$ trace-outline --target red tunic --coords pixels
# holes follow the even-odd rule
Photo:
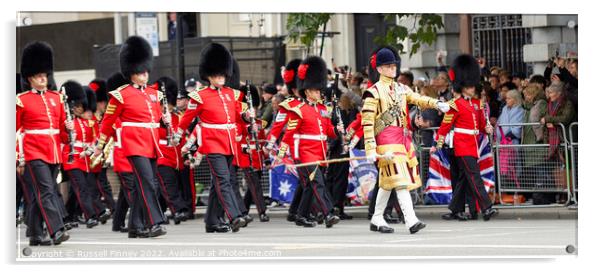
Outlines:
[[[159,138],[160,136],[159,144],[163,157],[157,160],[157,165],[162,166],[167,166],[179,170],[183,168],[183,159],[181,153],[181,149],[185,142],[180,142],[179,146],[172,146],[168,143],[167,136],[167,129],[163,126],[159,128]],[[178,126],[180,117],[176,114],[172,112],[171,115],[171,128],[177,128]]]
[[[115,128],[116,128],[115,132],[113,136],[115,138],[114,142],[113,155],[113,168],[114,172],[133,172],[131,165],[125,156],[121,147],[122,143],[121,142],[121,123],[118,118],[115,123]]]
[[[249,133],[247,124],[243,124],[243,126],[239,129],[242,133],[242,138],[240,144],[241,149],[240,151],[242,155],[239,160],[239,167],[244,168],[249,168],[251,165],[250,158],[250,154],[241,152],[244,150],[250,151],[252,155],[252,161],[254,170],[260,170],[263,164],[255,145],[255,141],[252,140],[252,136]],[[262,140],[265,140],[265,130],[261,129],[262,123],[260,120],[256,120],[256,123],[259,130],[257,135],[260,145],[261,150],[261,146]],[[262,155],[261,159],[263,159]]]
[[[327,137],[336,138],[335,128],[332,124],[326,106],[319,104],[312,105],[303,103],[292,109],[283,140],[284,143],[288,143],[293,142],[293,147],[291,151],[294,159],[299,160],[303,163],[317,161],[326,159],[327,147]],[[284,144],[280,152],[287,146]]]
[[[23,129],[23,149],[25,161],[40,160],[50,164],[57,164],[62,162],[60,146],[61,142],[60,133],[67,130],[64,125],[66,117],[62,97],[59,93],[51,91],[47,91],[41,94],[36,91],[28,91],[17,95],[16,101],[16,130]]]
[[[132,85],[128,84],[121,87],[116,90],[108,93],[111,95],[102,123],[100,139],[105,142],[107,137],[113,135],[114,129],[113,125],[118,117],[121,121],[121,146],[124,156],[141,156],[151,158],[157,158],[162,156],[159,146],[159,122],[161,118],[161,112],[160,101],[162,94],[154,89],[147,87],[143,90],[136,88]]]
[[[476,99],[468,100],[464,98],[460,98],[449,101],[450,109],[445,115],[437,134],[437,146],[441,147],[446,136],[453,127],[454,132],[453,143],[455,156],[466,156],[479,157],[478,148],[478,134],[485,131],[486,122],[484,116],[481,106],[481,102]]]
[[[74,120],[75,139],[74,148],[73,163],[69,164],[68,161],[70,146],[68,139],[68,134],[66,131],[61,134],[62,143],[64,143],[62,153],[63,167],[65,171],[76,169],[86,172],[90,172],[90,168],[89,166],[90,162],[87,156],[82,158],[78,155],[83,151],[86,146],[92,146],[95,139],[93,133],[93,129],[94,123],[85,119],[77,117]]]
[[[96,116],[97,115],[93,115],[92,119],[90,121],[91,126],[92,124],[92,129],[93,141],[98,138],[98,137],[100,133],[100,122]],[[95,173],[101,172],[103,164],[98,164],[93,168],[91,168],[90,172]]]
[[[291,97],[281,103],[280,102],[280,107],[276,117],[272,125],[272,127],[266,138],[269,143],[275,143],[280,136],[282,132],[284,132],[286,124],[287,124],[291,114],[292,113],[290,109],[292,109],[299,105],[301,102],[298,98]],[[286,143],[289,147],[293,145],[292,141],[291,143]]]
[[[241,112],[241,105],[236,99],[240,95],[234,94],[239,92],[227,87],[217,90],[213,87],[207,87],[201,90],[188,93],[191,98],[186,111],[180,121],[178,132],[184,132],[194,117],[199,116],[200,119],[201,133],[199,152],[206,155],[213,154],[234,155],[237,153],[236,144],[237,127],[236,122],[242,120]]]

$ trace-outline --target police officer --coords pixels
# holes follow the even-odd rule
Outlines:
[[[328,137],[335,138],[345,129],[341,126],[337,126],[337,130],[332,124],[326,106],[320,103],[322,90],[326,89],[327,77],[326,63],[319,57],[311,56],[304,60],[298,67],[298,80],[297,85],[303,102],[291,109],[292,114],[289,119],[281,147],[278,156],[282,158],[289,148],[286,143],[292,142],[291,152],[296,162],[301,163],[310,163],[326,159],[328,147],[326,141]],[[312,165],[298,168],[300,182],[304,187],[297,214],[296,225],[313,228],[317,224],[308,218],[313,197],[315,199],[321,212],[325,217],[325,224],[328,229],[340,221],[339,217],[332,214],[332,205],[325,190],[324,179],[320,164]]]
[[[58,172],[59,165],[62,161],[60,150],[60,133],[74,128],[72,122],[66,122],[66,116],[62,96],[56,92],[48,92],[48,77],[53,73],[53,54],[52,49],[47,43],[35,41],[29,44],[23,50],[21,62],[21,75],[29,91],[19,94],[16,99],[16,130],[22,129],[23,135],[23,156],[19,168],[19,172],[25,171],[24,179],[33,196],[27,215],[27,224],[29,229],[30,245],[42,245],[59,244],[70,238],[64,227],[62,210],[55,200],[58,200],[55,178]],[[43,224],[45,224],[51,240],[44,238]]]
[[[120,119],[122,128],[121,137],[123,151],[133,169],[136,178],[135,185],[137,194],[132,211],[141,210],[149,230],[131,230],[128,234],[129,238],[144,237],[154,237],[166,234],[165,228],[159,225],[165,222],[164,216],[159,206],[155,186],[157,182],[157,171],[156,162],[157,158],[162,156],[158,141],[159,137],[158,127],[160,119],[169,120],[171,116],[162,116],[160,102],[163,94],[147,86],[149,73],[152,68],[152,49],[146,40],[137,36],[131,36],[124,43],[119,52],[121,73],[131,82],[109,93],[111,96],[103,120],[97,145],[94,151],[94,157],[99,156],[105,143],[115,130],[113,126],[117,119]]]
[[[236,121],[243,118],[243,113],[235,98],[236,91],[225,86],[225,81],[232,73],[232,55],[222,44],[210,43],[203,49],[199,66],[199,73],[203,79],[209,82],[210,86],[189,94],[190,100],[187,109],[178,126],[178,130],[174,135],[173,143],[177,145],[185,131],[195,117],[199,117],[201,129],[201,145],[198,150],[206,156],[211,173],[211,185],[207,210],[205,217],[206,233],[231,231],[236,232],[246,223],[238,209],[230,181],[230,166],[236,152]],[[219,218],[224,214],[230,225],[222,223]],[[244,116],[248,116],[245,112]]]
[[[470,55],[462,54],[455,59],[449,72],[452,83],[453,89],[461,91],[462,96],[450,102],[451,110],[445,114],[442,124],[437,133],[437,146],[430,149],[433,153],[436,148],[440,149],[443,145],[445,137],[453,127],[454,135],[453,139],[454,153],[454,159],[459,169],[459,181],[456,185],[453,197],[448,207],[454,217],[459,218],[464,217],[466,191],[470,194],[479,206],[483,219],[487,221],[498,213],[496,209],[492,208],[492,203],[484,187],[478,163],[479,154],[478,147],[478,136],[481,132],[491,134],[494,130],[486,121],[480,100],[474,98],[476,88],[480,80],[480,68],[475,58]]]

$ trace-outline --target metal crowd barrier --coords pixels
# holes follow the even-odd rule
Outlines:
[[[535,193],[558,192],[567,194],[567,199],[566,204],[570,203],[570,177],[568,165],[569,146],[567,141],[565,128],[563,124],[557,124],[561,130],[562,136],[558,153],[564,154],[564,162],[557,157],[552,159],[548,159],[548,152],[551,144],[508,144],[504,145],[500,144],[498,138],[495,139],[495,156],[497,160],[495,162],[497,190],[501,193],[517,193],[522,192]],[[515,123],[511,124],[497,124],[494,131],[499,135],[499,127],[520,126],[532,126],[536,125],[543,126],[539,123]],[[506,205],[502,199],[500,198],[501,205]],[[503,159],[507,156],[510,160]]]
[[[577,198],[578,188],[578,157],[577,153],[578,149],[578,145],[577,138],[575,137],[573,129],[577,130],[578,122],[574,122],[569,125],[569,136],[570,146],[569,146],[571,158],[571,164],[570,166],[572,178],[572,190],[571,197],[572,195],[572,200],[576,205],[578,202]]]

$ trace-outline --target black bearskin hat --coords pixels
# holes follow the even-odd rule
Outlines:
[[[225,86],[230,87],[230,88],[239,90],[241,88],[240,83],[240,71],[238,63],[235,59],[233,59],[232,68],[232,75],[226,79]]]
[[[22,53],[20,73],[26,83],[27,82],[27,78],[35,75],[39,73],[47,73],[49,77],[53,71],[53,51],[51,46],[45,42],[35,41],[25,46]]]
[[[96,94],[93,89],[88,86],[83,86],[83,89],[86,95],[87,101],[87,107],[85,108],[86,112],[88,110],[95,114],[97,107],[96,102],[97,104],[97,98]]]
[[[215,43],[211,43],[205,46],[201,52],[199,68],[199,74],[202,80],[209,81],[207,76],[219,75],[219,74],[223,75],[227,78],[232,77],[233,63],[233,59],[230,52],[226,49],[223,45]]]
[[[129,83],[129,79],[128,81],[121,73],[117,72],[116,72],[108,78],[106,84],[106,88],[109,92],[113,91],[122,86]]]
[[[318,89],[322,91],[326,90],[327,84],[327,70],[326,65],[323,59],[319,57],[315,56],[311,56],[302,61],[298,68],[297,75],[298,79],[297,83],[297,87],[301,96],[305,98],[304,90],[309,89]]]
[[[288,62],[282,75],[283,80],[286,85],[288,92],[290,95],[294,95],[293,90],[297,88],[297,70],[302,61],[301,59],[294,59],[289,62]]]
[[[151,72],[153,64],[153,54],[152,49],[148,42],[144,38],[137,36],[131,36],[122,44],[119,54],[121,72],[128,81],[131,75],[146,72]]]
[[[475,58],[470,55],[466,54],[462,54],[455,58],[448,72],[450,80],[452,84],[453,89],[461,93],[462,87],[475,87],[479,85],[480,81],[480,68]]]
[[[158,83],[159,91],[163,91],[161,88],[162,84],[163,85],[165,89],[165,94],[164,94],[167,98],[168,104],[174,105],[175,106],[177,102],[178,90],[178,86],[175,80],[170,77],[166,76],[163,77],[159,78],[156,82]]]
[[[249,88],[251,93],[251,97],[253,101],[253,107],[255,107],[259,106],[260,102],[259,93],[257,87],[254,85],[249,85]],[[244,95],[244,101],[247,102],[246,95],[247,97],[247,92],[249,92],[249,90],[247,90],[247,85],[244,85],[243,87],[242,85],[240,90]]]
[[[380,76],[376,68],[381,65],[385,64],[396,63],[397,65],[396,74],[395,78],[397,78],[400,73],[401,59],[398,53],[397,49],[390,46],[382,46],[377,48],[371,53],[368,71],[369,71],[369,79],[372,83],[376,83],[379,80]]]
[[[16,94],[18,94],[22,92],[23,91],[22,88],[22,79],[19,73],[16,73]]]
[[[96,100],[98,102],[106,102],[108,101],[108,97],[106,81],[102,79],[94,79],[94,80],[90,82],[88,86],[95,92]]]
[[[71,108],[80,104],[81,104],[84,109],[87,109],[88,105],[86,94],[81,84],[73,80],[69,80],[62,85],[61,89],[64,88],[67,96],[67,101]]]

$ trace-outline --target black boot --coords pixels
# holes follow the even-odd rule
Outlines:
[[[295,222],[297,219],[297,215],[293,213],[289,213],[287,216],[287,219],[285,219],[289,222]]]
[[[52,240],[54,245],[58,245],[65,241],[66,241],[70,238],[69,234],[65,231],[61,230],[59,230],[52,236]]]
[[[301,216],[297,216],[296,222],[295,222],[297,226],[310,227],[314,227],[318,224],[314,221],[312,221],[306,218]]]
[[[230,225],[231,225],[232,232],[237,232],[241,229],[240,228],[246,225],[246,223],[243,217],[238,217],[233,220]]]
[[[447,220],[453,220],[466,221],[468,220],[468,216],[463,212],[451,212],[441,216],[442,219]]]
[[[98,225],[98,221],[96,219],[92,218],[91,218],[86,221],[86,227],[89,228],[93,228],[93,227]]]
[[[53,243],[52,242],[50,239],[44,238],[41,236],[30,237],[29,244],[31,246],[49,246]]]
[[[104,225],[111,216],[110,212],[108,210],[104,210],[98,217],[98,221],[102,224]]]
[[[334,225],[338,223],[340,220],[340,218],[331,214],[329,214],[325,219],[324,221],[326,226],[326,228],[330,228]]]
[[[148,229],[130,229],[128,232],[128,238],[147,238],[149,237],[149,233]]]
[[[156,237],[164,235],[167,233],[165,227],[162,226],[157,224],[152,226],[149,231],[149,237]]]
[[[245,221],[245,225],[244,223],[243,227],[246,227],[249,223],[253,221],[254,219],[253,217],[247,214],[248,215],[246,215],[243,217]]]
[[[187,217],[187,215],[181,212],[179,212],[175,214],[173,218],[174,222],[175,225],[179,225],[182,221],[186,221]]]
[[[386,226],[377,226],[373,224],[370,224],[370,230],[373,231],[377,231],[381,233],[393,233],[394,231],[394,229],[390,227]]]
[[[411,234],[413,234],[426,227],[426,224],[423,223],[419,221],[420,222],[418,222],[411,227],[410,228],[409,230]]]
[[[215,233],[213,232],[221,233],[225,233],[230,231],[230,226],[225,224],[219,224],[215,225],[207,225],[205,226],[206,230],[206,233]]]
[[[491,208],[486,209],[482,214],[483,214],[483,217],[484,221],[487,221],[492,217],[498,214],[498,210],[490,207]]]
[[[263,213],[259,215],[260,222],[268,222],[270,220],[269,216],[268,216],[264,213]]]

